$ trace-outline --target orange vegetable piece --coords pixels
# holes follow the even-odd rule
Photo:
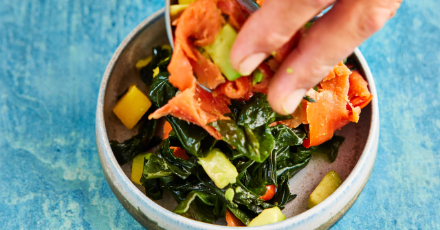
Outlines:
[[[258,198],[265,200],[263,201],[266,201],[271,200],[276,193],[276,189],[275,185],[266,185],[267,190],[265,194],[266,195],[264,195]]]
[[[173,154],[174,156],[182,159],[187,160],[189,159],[189,157],[186,153],[185,150],[179,147],[171,147],[169,148],[174,150]]]
[[[167,121],[166,120],[163,128],[164,136],[163,134],[163,139],[167,139],[169,137],[169,133],[172,131],[172,127],[170,123]]]
[[[240,220],[228,209],[227,208],[225,219],[226,217],[227,226],[236,227],[246,226],[243,224],[241,220]]]

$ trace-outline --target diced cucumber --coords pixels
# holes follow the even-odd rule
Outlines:
[[[248,224],[248,227],[255,226],[260,226],[280,222],[286,219],[285,215],[284,215],[278,207],[272,207],[274,208],[269,208],[264,210]]]
[[[231,81],[235,80],[242,76],[233,69],[230,60],[230,54],[232,47],[237,35],[237,33],[234,29],[230,24],[226,24],[220,31],[217,35],[214,42],[207,46],[203,47],[210,56],[213,61],[220,69],[227,79]]]
[[[323,201],[333,193],[342,183],[342,182],[338,174],[334,171],[329,171],[315,189],[311,194],[307,203],[307,208],[311,208],[317,205]]]
[[[237,169],[235,167],[223,153],[217,148],[213,148],[205,158],[199,158],[199,162],[202,166],[207,174],[213,181],[218,188],[222,189],[229,184],[235,183],[238,175]]]

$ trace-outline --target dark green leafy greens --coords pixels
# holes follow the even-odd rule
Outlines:
[[[127,140],[121,143],[111,139],[110,143],[112,150],[119,164],[122,165],[132,160],[136,155],[149,149],[160,143],[161,139],[160,137],[154,136],[157,126],[157,120],[148,120],[148,115],[156,108],[151,108],[143,117],[140,121],[140,125],[139,127],[138,134]]]
[[[153,47],[152,52],[152,58],[151,62],[140,70],[141,80],[148,86],[150,86],[152,82],[153,78],[153,72],[155,68],[159,67],[159,72],[164,72],[168,71],[166,69],[168,65],[171,55],[170,50],[162,48],[161,46],[156,46],[158,47]]]
[[[316,101],[316,100],[307,95],[306,95],[302,98],[304,99],[308,101],[308,102],[315,103]]]
[[[154,79],[156,84],[153,92],[150,89],[149,99],[153,98],[150,95],[153,94],[155,99],[155,106],[152,106],[142,118],[139,122],[140,124],[138,131],[138,134],[127,140],[121,143],[112,139],[110,143],[112,150],[119,164],[122,165],[132,160],[136,155],[153,147],[160,143],[161,138],[154,136],[157,128],[157,120],[149,120],[148,117],[151,113],[164,104],[159,103],[166,94],[170,98],[174,96],[177,90],[173,87],[171,85],[168,80],[168,74],[166,69],[168,65],[170,55],[171,55],[170,51],[159,46],[152,49],[152,53],[153,53],[151,62],[146,66],[141,69],[141,79],[145,82],[147,86],[151,86]],[[161,75],[153,79],[153,70],[157,67],[159,68]]]
[[[198,126],[171,116],[164,117],[173,126],[168,139],[162,140],[155,153],[145,160],[142,177],[140,181],[145,189],[147,196],[155,200],[162,199],[164,190],[168,190],[179,205],[173,211],[178,214],[201,221],[211,223],[225,215],[226,210],[229,210],[246,225],[264,209],[276,206],[283,209],[286,204],[295,198],[297,194],[291,194],[288,181],[309,163],[313,153],[319,153],[326,154],[331,162],[335,160],[338,149],[344,139],[336,136],[331,140],[317,147],[305,148],[301,145],[307,137],[307,132],[303,126],[292,129],[285,125],[273,125],[273,122],[293,118],[289,116],[279,115],[272,110],[265,94],[257,93],[249,101],[231,100],[229,120],[219,120],[208,124],[220,132],[224,140],[216,140],[202,128]],[[153,110],[165,105],[179,91],[168,81],[169,75],[166,68],[169,62],[169,52],[157,46],[153,51],[154,55],[151,63],[141,70],[142,80],[151,88],[148,96],[153,104]],[[138,134],[122,143],[112,142],[112,148],[120,164],[126,163],[139,153],[147,150],[156,145],[154,134],[157,127],[157,120],[143,119]],[[199,157],[205,157],[214,147],[220,149],[236,168],[239,174],[235,182],[220,190],[197,162]],[[268,184],[276,186],[276,194],[272,199],[266,201],[260,198],[266,193]],[[190,159],[184,160],[173,155],[173,150],[169,147],[182,147],[188,155]],[[231,201],[225,197],[225,193],[227,189],[234,189],[234,195]],[[160,72],[153,78],[153,70],[158,67]],[[260,76],[256,75],[254,81],[258,82]],[[314,102],[312,98],[305,99]]]
[[[275,144],[275,140],[270,130],[269,125],[276,120],[277,115],[271,108],[267,100],[267,96],[263,94],[259,93],[253,96],[240,110],[239,114],[236,113],[237,121],[232,120],[220,120],[210,123],[209,125],[215,128],[222,136],[224,141],[233,146],[242,154],[248,158],[261,163],[268,157]]]
[[[344,137],[335,135],[332,139],[318,146],[315,146],[307,148],[301,147],[303,146],[297,147],[303,152],[314,153],[318,153],[325,154],[331,163],[335,161],[337,157],[339,148],[345,139]]]

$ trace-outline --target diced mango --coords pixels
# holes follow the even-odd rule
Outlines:
[[[151,106],[151,102],[143,92],[138,89],[134,84],[128,90],[126,94],[118,101],[113,110],[116,115],[128,129],[132,129],[139,121],[142,117],[148,110]]]
[[[307,208],[311,208],[317,205],[323,201],[333,193],[342,183],[342,182],[338,174],[334,171],[329,171],[315,189],[311,194],[307,203]]]
[[[197,0],[178,0],[178,4],[189,4]]]
[[[139,70],[141,69],[149,64],[152,60],[152,56],[147,57],[149,58],[142,59],[137,62],[135,66],[137,67],[135,68]]]
[[[178,18],[189,5],[190,4],[179,4],[177,5],[171,5],[170,7],[170,11],[171,21],[173,21]]]
[[[232,184],[236,182],[236,178],[238,175],[237,169],[235,167],[224,154],[223,152],[216,148],[213,148],[205,158],[199,158],[199,162],[207,174],[213,181],[218,188],[222,189],[228,185],[228,184]]]
[[[144,160],[149,158],[151,155],[151,153],[143,153],[138,155],[133,159],[132,166],[131,180],[135,183],[141,185],[140,180],[142,176],[143,172],[144,164]]]
[[[157,68],[153,69],[153,78],[158,75],[160,70],[159,67],[155,67]]]

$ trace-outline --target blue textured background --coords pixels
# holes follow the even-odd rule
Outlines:
[[[140,225],[128,214],[111,192],[101,170],[95,145],[94,124],[95,109],[100,81],[107,64],[118,45],[135,26],[162,6],[162,0],[0,0],[0,225],[2,229],[71,229],[141,229]],[[369,181],[360,197],[346,215],[332,229],[440,229],[440,19],[440,0],[405,0],[396,16],[388,22],[385,28],[363,44],[361,48],[372,70],[379,93],[381,133],[377,160]]]

